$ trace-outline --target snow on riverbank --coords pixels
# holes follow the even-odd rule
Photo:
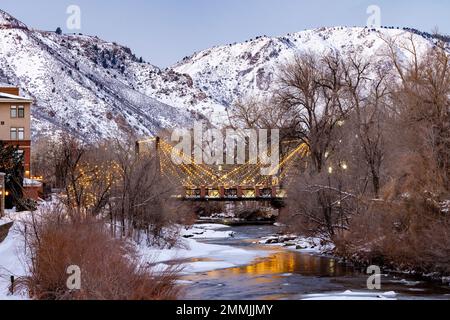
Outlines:
[[[17,278],[26,275],[26,258],[24,254],[24,250],[25,242],[24,237],[20,229],[20,222],[15,222],[9,231],[8,235],[3,242],[0,243],[0,300],[20,300],[27,299],[27,293],[15,292],[15,295],[10,295],[9,290],[11,276]],[[11,212],[7,212],[5,218],[0,219],[0,225],[6,224],[20,219],[23,214],[18,214]]]
[[[2,227],[2,226],[7,224],[13,222],[10,218],[4,217],[6,218],[0,218],[0,227]]]
[[[225,229],[230,228],[229,226],[220,224],[199,224],[193,226],[189,228],[182,228],[181,234],[184,238],[199,239],[210,239],[229,238],[234,236],[235,232],[227,230],[222,230]]]
[[[201,242],[196,239],[222,239],[235,236],[233,231],[223,230],[229,228],[229,226],[212,224],[202,224],[200,225],[195,225],[191,228],[183,230],[180,248],[168,249],[149,248],[145,245],[138,246],[139,251],[145,261],[156,264],[157,269],[163,270],[172,264],[176,261],[182,262],[182,274],[188,274],[204,272],[220,269],[230,268],[248,264],[257,258],[266,256],[270,253],[260,250],[246,250],[225,245],[219,245]]]
[[[319,238],[311,237],[303,237],[295,235],[273,235],[266,237],[262,238],[259,242],[261,244],[286,247],[287,249],[294,250],[302,252],[307,252],[321,254],[328,254],[332,252],[335,248],[332,243],[326,242]]]
[[[397,293],[393,292],[387,292],[383,293],[377,292],[357,292],[348,290],[342,293],[333,293],[315,294],[311,294],[302,296],[302,300],[397,300]]]

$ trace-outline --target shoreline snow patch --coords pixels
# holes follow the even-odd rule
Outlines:
[[[26,276],[27,272],[25,265],[26,258],[24,249],[25,245],[25,240],[20,228],[19,222],[14,222],[14,223],[10,230],[8,235],[3,242],[0,243],[0,300],[23,300],[28,299],[27,294],[23,292],[15,292],[12,296],[9,291],[11,275],[15,278]]]
[[[183,231],[184,238],[181,240],[181,244],[178,248],[164,249],[149,247],[144,244],[137,246],[138,250],[143,260],[156,266],[156,270],[163,270],[174,264],[180,263],[182,267],[181,274],[191,274],[235,267],[248,264],[258,258],[268,256],[270,252],[262,250],[247,250],[226,245],[221,245],[202,242],[198,240],[215,239],[222,239],[232,237],[235,233],[232,231],[222,231],[229,226],[209,224],[204,225],[195,225],[191,228]]]
[[[291,250],[302,252],[310,253],[325,254],[331,253],[335,248],[332,243],[326,242],[319,238],[313,237],[304,237],[296,235],[274,235],[272,236],[264,237],[257,243],[266,245],[277,246],[281,246]]]
[[[325,300],[323,301],[330,300],[356,300],[360,301],[365,300],[397,300],[397,293],[392,291],[390,292],[386,292],[382,293],[378,292],[358,292],[349,290],[342,293],[335,293],[313,294],[303,295],[301,300]]]

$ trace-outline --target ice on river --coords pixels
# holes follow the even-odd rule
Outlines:
[[[397,293],[392,291],[383,293],[379,292],[367,291],[351,291],[350,290],[340,293],[311,294],[302,296],[302,300],[397,300]]]

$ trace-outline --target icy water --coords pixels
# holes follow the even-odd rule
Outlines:
[[[385,298],[408,299],[443,299],[450,300],[450,287],[413,278],[402,275],[382,275],[382,291],[369,291],[366,284],[368,276],[348,265],[340,263],[332,258],[275,247],[263,246],[254,243],[258,238],[276,233],[278,229],[273,226],[242,226],[231,228],[237,233],[235,238],[219,240],[203,241],[209,243],[233,246],[249,250],[270,250],[269,255],[264,258],[260,258],[245,266],[213,271],[182,277],[186,283],[185,298],[197,300],[260,300],[285,300],[315,298],[339,299],[344,298]],[[394,291],[395,296],[383,293]]]

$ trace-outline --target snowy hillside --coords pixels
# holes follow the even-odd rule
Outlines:
[[[384,39],[392,38],[405,43],[412,34],[420,52],[429,48],[435,40],[426,34],[418,34],[400,29],[390,29],[386,28],[378,29],[336,27],[334,28],[323,28],[295,33],[282,37],[271,38],[265,36],[241,43],[215,47],[195,54],[191,57],[187,57],[173,67],[175,71],[191,76],[196,87],[204,91],[218,103],[226,107],[231,105],[237,98],[249,96],[268,95],[274,87],[280,65],[299,52],[311,52],[320,54],[332,50],[336,50],[344,56],[351,54],[358,53],[367,58],[373,58],[381,63],[385,58],[384,51],[385,43]],[[405,56],[408,52],[402,51],[399,56]]]
[[[128,48],[93,37],[80,35],[59,35],[55,33],[32,30],[6,13],[0,10],[0,82],[19,85],[23,93],[36,100],[33,110],[33,137],[57,130],[68,131],[84,139],[95,139],[118,136],[130,132],[145,136],[150,135],[159,129],[189,123],[197,116],[192,107],[206,99],[201,91],[192,88],[192,80],[188,77],[171,72],[165,73],[156,67],[137,59]]]
[[[383,38],[393,37],[405,42],[412,33],[420,51],[429,48],[434,41],[431,37],[397,29],[387,29],[371,30],[363,28],[348,28],[344,27],[326,28],[300,32],[281,37],[261,37],[242,43],[215,47],[187,57],[171,68],[162,70],[136,57],[129,48],[102,40],[97,37],[81,35],[63,35],[31,29],[0,9],[0,83],[19,85],[23,93],[35,99],[33,111],[33,138],[58,130],[66,131],[88,140],[120,136],[129,133],[145,136],[151,135],[161,128],[189,125],[194,119],[205,118],[216,124],[224,123],[227,118],[226,110],[237,99],[248,96],[269,95],[274,86],[279,66],[298,52],[309,51],[321,53],[331,49],[338,50],[343,54],[360,53],[368,58],[383,60]]]

